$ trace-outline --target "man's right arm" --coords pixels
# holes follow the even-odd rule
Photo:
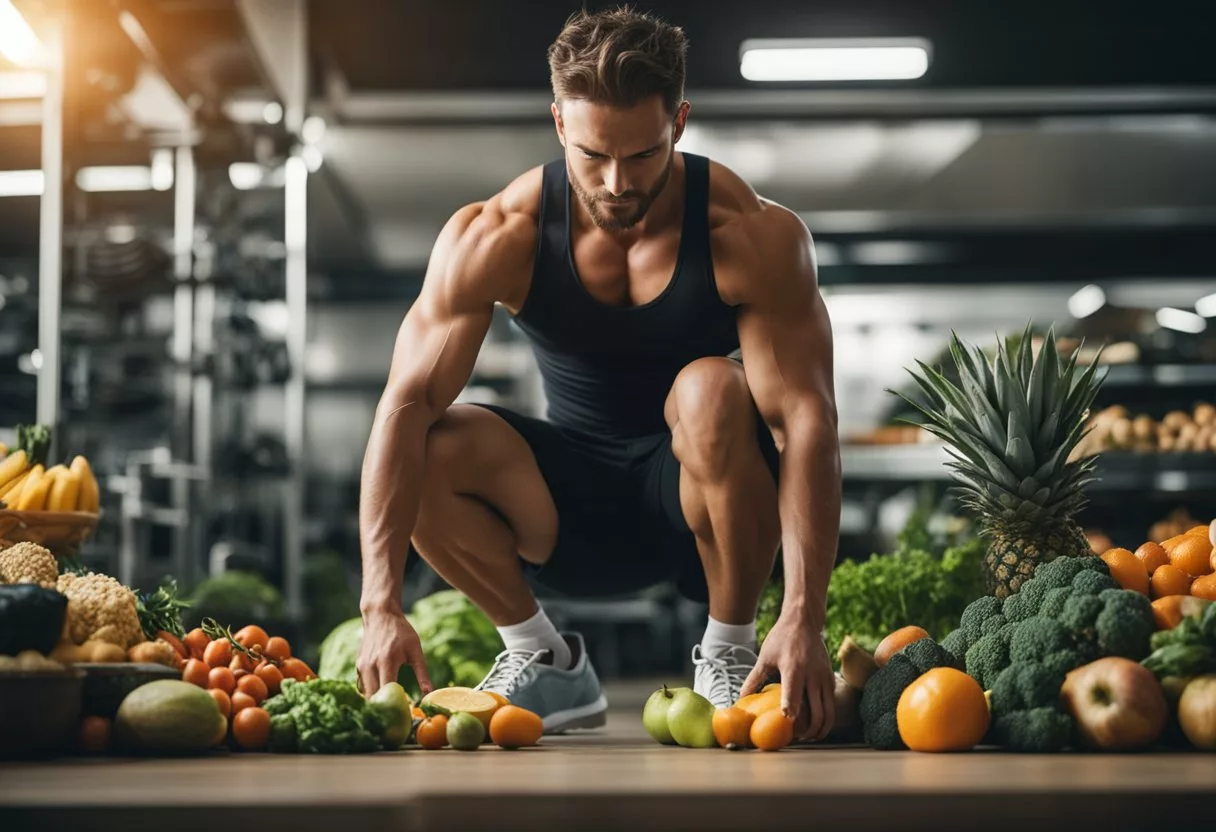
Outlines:
[[[522,217],[502,214],[493,203],[472,205],[456,213],[442,231],[433,250],[422,292],[405,317],[397,338],[388,381],[377,408],[363,464],[359,510],[363,573],[361,604],[365,628],[365,647],[360,656],[360,672],[367,694],[394,679],[402,663],[410,663],[424,688],[428,688],[425,665],[416,636],[404,621],[401,599],[404,564],[418,512],[428,433],[466,385],[492,319],[494,306],[520,255],[529,254],[535,238]]]

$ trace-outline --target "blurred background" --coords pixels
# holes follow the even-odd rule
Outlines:
[[[0,0],[0,441],[19,423],[55,424],[59,446],[89,456],[102,482],[102,523],[81,558],[131,585],[149,588],[169,574],[185,589],[236,604],[233,616],[272,619],[310,645],[357,612],[359,557],[356,514],[361,460],[398,326],[417,294],[435,235],[455,208],[490,196],[523,171],[560,155],[551,119],[545,50],[571,12],[610,3],[373,0]],[[936,524],[950,524],[942,450],[898,423],[898,398],[914,359],[939,363],[951,330],[988,347],[1032,321],[1039,340],[1054,323],[1061,351],[1107,344],[1101,407],[1113,418],[1193,419],[1197,430],[1110,438],[1083,522],[1096,540],[1146,540],[1155,524],[1209,519],[1216,504],[1216,434],[1202,432],[1202,400],[1216,398],[1216,86],[1211,4],[1199,2],[921,2],[755,0],[731,5],[657,0],[636,5],[684,27],[691,41],[688,69],[689,130],[677,149],[708,155],[740,172],[761,194],[799,212],[811,229],[833,326],[845,489],[840,558],[892,551],[915,506],[928,506]],[[546,597],[551,616],[587,631],[604,676],[627,675],[680,665],[706,614],[662,586],[639,597],[589,603]],[[505,313],[496,321],[463,398],[543,414],[545,402],[530,350]],[[871,59],[812,78],[755,51],[803,38],[880,48]],[[409,561],[406,604],[445,587],[416,557]],[[912,63],[883,63],[889,47],[911,51]]]

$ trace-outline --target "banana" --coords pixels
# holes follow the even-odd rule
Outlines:
[[[20,449],[0,461],[0,491],[14,480],[26,472],[28,468],[28,459],[24,450]]]
[[[0,441],[0,458],[7,456],[8,452],[8,446],[4,443]]]
[[[75,510],[92,513],[97,513],[99,509],[99,485],[92,471],[86,458],[82,456],[76,456],[71,463],[71,471],[80,477],[79,496]]]
[[[74,511],[78,497],[80,482],[80,478],[64,465],[57,465],[47,473],[54,478],[46,502],[46,511]]]
[[[32,510],[40,510],[45,501],[46,492],[49,488],[50,482],[46,477],[45,467],[40,464],[35,466],[31,470],[19,497],[14,495],[7,501],[12,508],[19,511]],[[36,500],[37,509],[30,509]]]
[[[28,470],[17,477],[7,485],[0,489],[0,499],[11,509],[18,498],[29,476],[30,470]]]

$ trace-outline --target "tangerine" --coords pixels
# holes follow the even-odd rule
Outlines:
[[[716,710],[712,719],[713,730],[715,738],[720,746],[724,748],[733,743],[738,746],[745,747],[750,746],[750,730],[757,717],[752,713],[739,707],[729,707]]]
[[[1170,562],[1168,553],[1156,542],[1146,542],[1135,551],[1135,556],[1143,565],[1147,575],[1151,576],[1157,568]]]
[[[1149,577],[1142,562],[1132,552],[1125,548],[1113,548],[1102,554],[1101,559],[1109,566],[1110,573],[1122,589],[1135,591],[1147,596],[1149,592]]]
[[[1190,590],[1191,578],[1183,570],[1172,564],[1165,564],[1154,571],[1151,581],[1152,590],[1154,599],[1174,595],[1188,595]]]
[[[929,632],[918,626],[910,625],[898,629],[892,632],[881,641],[874,652],[874,658],[879,667],[884,666],[892,656],[914,641],[929,637]]]
[[[1191,576],[1206,575],[1212,571],[1211,558],[1213,548],[1206,536],[1192,535],[1185,535],[1183,540],[1168,551],[1171,564]]]
[[[794,722],[778,708],[764,712],[757,716],[753,722],[749,731],[749,739],[756,748],[766,751],[776,751],[787,746],[792,742],[794,734]]]
[[[929,669],[901,693],[896,712],[897,724],[901,739],[913,751],[940,752],[969,750],[982,741],[989,727],[990,713],[984,691],[976,680],[959,670],[947,667]]]

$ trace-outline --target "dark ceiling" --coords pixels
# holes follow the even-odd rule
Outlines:
[[[738,48],[744,38],[920,36],[933,43],[933,60],[928,74],[914,85],[933,88],[1125,86],[1198,86],[1216,82],[1211,35],[1216,12],[1207,0],[1162,0],[1158,2],[1067,0],[763,0],[731,3],[690,0],[654,0],[634,4],[683,27],[689,36],[688,85],[690,89],[743,89],[753,86],[738,74]],[[311,37],[320,64],[338,68],[353,91],[497,89],[512,90],[543,88],[547,83],[546,49],[568,16],[583,6],[595,10],[617,4],[564,0],[420,2],[416,0],[311,0]]]

